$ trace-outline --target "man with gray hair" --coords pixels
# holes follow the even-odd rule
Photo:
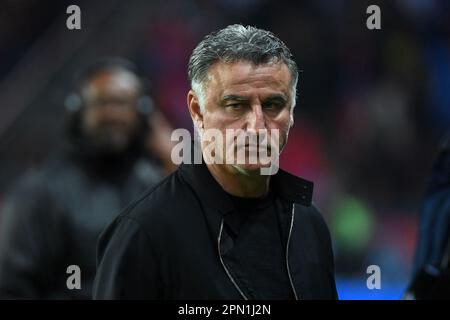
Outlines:
[[[194,50],[189,61],[188,73],[192,88],[187,95],[188,108],[199,137],[193,148],[199,148],[202,155],[202,164],[195,164],[187,160],[171,175],[141,198],[129,206],[103,233],[98,246],[98,265],[94,293],[95,299],[337,299],[333,257],[329,231],[321,215],[311,203],[313,184],[277,168],[270,174],[263,174],[263,170],[272,165],[287,142],[289,130],[292,125],[298,70],[286,45],[270,32],[252,27],[239,25],[231,25],[205,37]],[[264,161],[261,156],[264,152],[270,156],[270,162]]]

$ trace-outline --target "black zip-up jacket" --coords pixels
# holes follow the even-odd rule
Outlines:
[[[103,233],[99,240],[97,273],[94,285],[94,299],[254,299],[252,285],[241,269],[227,257],[228,250],[233,247],[233,240],[229,233],[229,213],[234,210],[231,200],[212,176],[204,164],[182,164],[180,168],[121,213]],[[334,263],[329,231],[319,212],[311,204],[313,184],[279,169],[277,174],[271,177],[271,189],[275,192],[284,243],[286,271],[296,299],[337,299],[334,275]]]

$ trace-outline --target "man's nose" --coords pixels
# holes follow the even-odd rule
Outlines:
[[[264,114],[262,110],[262,106],[258,104],[259,105],[254,105],[248,115],[247,122],[247,130],[254,130],[256,131],[260,129],[265,129],[265,126],[266,127]]]

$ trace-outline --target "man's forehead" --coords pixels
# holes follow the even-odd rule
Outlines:
[[[280,89],[289,87],[291,83],[291,75],[287,66],[287,65],[281,62],[275,62],[260,64],[256,64],[246,61],[238,61],[234,62],[217,62],[212,66],[208,72],[208,78],[207,82],[215,87],[226,87],[233,86],[237,87],[242,86],[266,86],[277,87]]]

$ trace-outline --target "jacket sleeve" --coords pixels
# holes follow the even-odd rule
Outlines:
[[[52,212],[53,210],[51,198],[46,189],[35,177],[31,175],[22,179],[17,186],[6,198],[2,208],[2,212],[0,224],[0,298],[24,298],[28,299],[41,298],[47,287],[55,281],[55,275],[56,271],[51,268],[53,264],[51,259],[55,256],[55,252],[61,241],[55,241],[54,227],[56,222],[53,218]]]
[[[93,295],[93,299],[163,299],[163,287],[158,265],[150,240],[149,236],[137,221],[127,216],[119,216],[101,235],[98,243],[97,254],[97,271],[94,284]]]
[[[319,235],[319,237],[322,241],[321,247],[323,248],[323,252],[325,259],[328,263],[327,264],[327,269],[328,273],[327,276],[330,288],[331,288],[331,296],[328,298],[335,300],[339,299],[336,287],[335,276],[334,255],[332,246],[332,242],[328,226],[320,213],[315,206],[311,206],[311,208],[314,212],[313,215],[317,232]]]

